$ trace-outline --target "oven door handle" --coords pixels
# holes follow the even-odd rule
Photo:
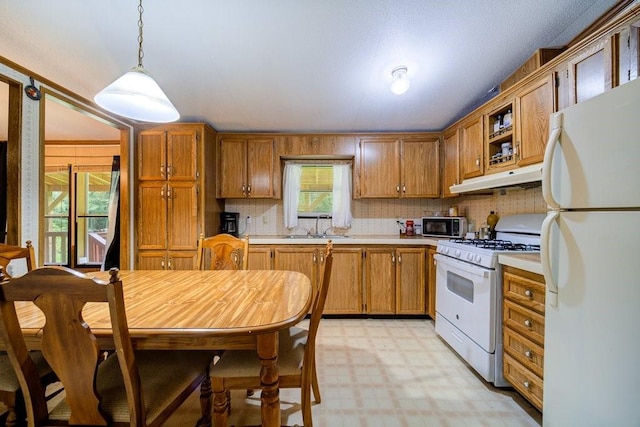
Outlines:
[[[470,264],[441,254],[437,254],[433,256],[436,261],[437,265],[441,264],[448,267],[455,272],[463,272],[467,274],[484,278],[488,278],[492,270],[487,269],[484,267],[477,265]]]

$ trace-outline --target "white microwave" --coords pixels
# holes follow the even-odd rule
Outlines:
[[[465,217],[447,217],[442,216],[438,217],[422,217],[422,236],[433,236],[447,238],[461,238],[467,233],[467,221]]]

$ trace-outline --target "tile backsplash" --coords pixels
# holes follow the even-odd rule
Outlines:
[[[434,211],[447,211],[450,206],[454,205],[458,207],[459,215],[467,217],[475,232],[484,222],[492,209],[499,216],[526,213],[546,213],[547,207],[542,196],[541,186],[531,188],[517,188],[502,190],[494,190],[492,194],[480,195],[466,195],[448,199],[377,199],[353,200],[352,205],[353,220],[351,229],[346,230],[348,234],[361,235],[384,234],[394,234],[398,232],[397,219],[414,219],[430,215]],[[283,227],[283,211],[282,200],[262,199],[228,199],[225,204],[225,210],[240,213],[239,229],[241,234],[258,235],[273,235],[288,234],[293,232]],[[297,233],[304,233],[306,229],[315,228],[315,219],[301,219],[299,229],[292,231]],[[322,231],[331,225],[329,219],[321,219],[318,228]],[[250,223],[246,223],[247,216],[251,218]]]

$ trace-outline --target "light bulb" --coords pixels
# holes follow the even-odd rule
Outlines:
[[[410,85],[410,82],[407,76],[407,68],[404,66],[400,66],[393,69],[391,73],[393,78],[390,89],[394,94],[399,95],[404,94],[408,89]]]

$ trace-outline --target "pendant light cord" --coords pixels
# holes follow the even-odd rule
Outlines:
[[[144,56],[143,47],[143,22],[142,15],[144,10],[142,4],[142,0],[140,0],[138,9],[139,13],[138,29],[139,29],[138,41],[139,45],[138,54],[138,67],[143,68],[142,64],[142,60]]]

